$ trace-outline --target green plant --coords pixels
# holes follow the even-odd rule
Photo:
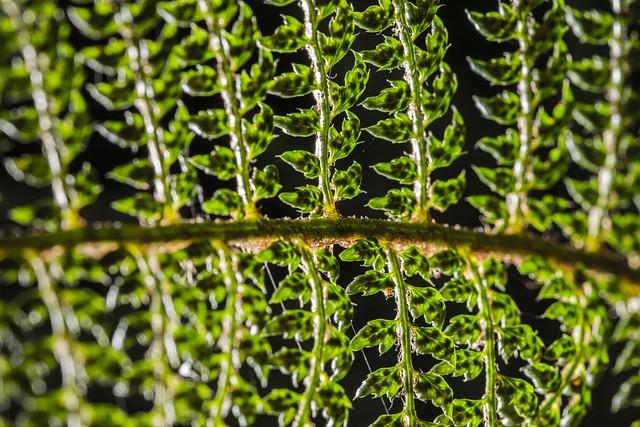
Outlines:
[[[616,374],[640,367],[640,329],[638,93],[630,60],[640,52],[636,31],[640,6],[636,0],[612,0],[608,11],[569,7],[563,0],[499,1],[495,12],[467,12],[471,22],[486,40],[500,42],[498,58],[469,60],[472,69],[504,92],[474,99],[483,116],[502,125],[500,136],[480,135],[477,147],[495,157],[496,165],[474,165],[475,174],[491,189],[462,196],[471,173],[461,169],[465,151],[473,151],[461,112],[450,106],[458,83],[445,58],[449,40],[437,0],[383,0],[365,7],[342,0],[269,0],[264,3],[223,0],[134,1],[106,0],[43,1],[0,0],[0,130],[6,137],[0,141],[8,174],[24,185],[3,180],[4,204],[13,223],[0,238],[0,425],[265,425],[362,424],[351,393],[344,391],[359,351],[377,346],[382,366],[362,377],[355,397],[383,396],[396,402],[372,424],[380,426],[578,426],[592,404],[592,392],[608,363],[612,339],[626,344],[613,368]],[[469,203],[481,213],[484,227],[469,229],[435,222],[453,205]],[[615,411],[640,403],[640,374],[632,373],[612,399]],[[92,154],[106,139],[124,151],[120,164],[105,174]],[[368,147],[389,142],[386,161],[367,164],[386,181],[375,180],[356,149],[363,139]],[[527,283],[527,300],[542,300],[541,324],[526,318],[513,297]],[[283,24],[262,36],[254,10],[281,7]],[[108,206],[139,220],[139,225],[95,221]],[[12,199],[27,184],[45,197],[21,205]],[[571,57],[568,46],[600,45],[591,58]],[[366,311],[373,303],[390,308],[390,313]],[[104,190],[109,179],[131,186]],[[546,337],[537,334],[551,323],[558,329]],[[475,396],[466,385],[482,384]]]

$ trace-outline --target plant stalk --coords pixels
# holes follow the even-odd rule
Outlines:
[[[498,423],[497,406],[497,397],[496,393],[498,372],[496,368],[497,364],[495,334],[496,333],[491,314],[492,310],[488,294],[488,285],[486,281],[480,273],[475,263],[476,261],[467,255],[467,268],[472,274],[475,287],[478,295],[478,305],[480,312],[480,320],[481,326],[485,340],[484,351],[484,357],[486,377],[485,390],[486,399],[484,406],[485,425],[491,427],[501,425]]]
[[[329,149],[328,144],[331,122],[331,107],[329,95],[329,85],[318,36],[319,32],[315,6],[313,0],[301,0],[300,4],[304,12],[305,36],[312,42],[306,45],[307,51],[310,58],[315,80],[320,87],[313,92],[319,111],[320,129],[316,135],[316,143],[315,154],[320,163],[319,187],[323,196],[324,217],[333,218],[338,216],[330,179]]]
[[[240,172],[236,175],[237,191],[244,205],[244,213],[248,219],[258,218],[259,214],[255,205],[253,190],[249,173],[250,167],[250,161],[247,146],[244,140],[244,133],[242,129],[242,115],[238,107],[239,95],[236,90],[234,76],[229,63],[230,47],[224,36],[224,31],[220,26],[215,16],[210,10],[211,0],[199,0],[198,4],[204,16],[209,34],[209,43],[211,48],[216,54],[217,69],[221,95],[224,103],[229,125],[232,130],[230,134],[230,146],[234,154]]]
[[[57,135],[55,127],[57,119],[50,112],[50,104],[48,96],[44,89],[44,76],[38,62],[38,53],[31,43],[29,30],[25,28],[20,9],[14,0],[2,0],[2,9],[8,16],[16,32],[25,68],[29,75],[32,88],[31,94],[38,117],[38,121],[40,129],[39,135],[41,139],[43,153],[47,161],[51,175],[51,186],[54,202],[60,210],[62,220],[60,226],[64,231],[81,226],[82,222],[78,212],[71,205],[68,185],[65,181],[67,163],[66,158],[67,149]]]
[[[301,239],[313,248],[334,244],[349,246],[357,239],[375,238],[389,242],[398,250],[416,244],[427,256],[449,247],[470,251],[480,258],[491,255],[507,262],[515,261],[531,255],[540,255],[558,269],[572,270],[578,263],[587,266],[588,270],[603,275],[616,275],[620,281],[621,290],[629,297],[640,295],[640,269],[631,267],[624,258],[617,254],[605,250],[595,253],[550,241],[546,239],[524,234],[489,234],[479,231],[434,224],[400,223],[383,220],[350,218],[301,220],[250,220],[238,222],[203,222],[181,223],[153,227],[113,224],[97,224],[93,229],[89,227],[47,234],[0,238],[0,259],[9,258],[23,251],[30,249],[45,251],[57,246],[71,248],[78,245],[85,250],[96,250],[98,255],[109,248],[105,243],[130,243],[135,244],[182,245],[205,239],[215,240],[239,246],[254,251],[265,248],[276,239]]]
[[[609,41],[610,58],[609,59],[611,79],[607,89],[607,97],[610,114],[609,126],[602,134],[606,154],[604,164],[598,172],[598,197],[595,205],[589,209],[587,224],[588,232],[586,247],[592,251],[597,251],[601,246],[607,232],[610,228],[609,209],[612,199],[612,194],[617,174],[618,158],[624,158],[625,153],[621,151],[620,141],[624,130],[623,121],[621,110],[622,93],[624,89],[623,68],[625,44],[625,29],[623,23],[621,0],[611,0],[613,15],[612,35]]]
[[[404,412],[404,422],[407,427],[415,427],[417,418],[415,403],[414,388],[414,369],[412,361],[412,333],[411,329],[412,325],[409,311],[408,300],[408,291],[402,275],[397,255],[392,247],[388,246],[384,248],[387,256],[389,270],[392,275],[395,285],[395,297],[398,310],[399,323],[398,330],[399,339],[401,347],[401,363],[403,368],[404,378],[405,405]]]
[[[533,59],[530,52],[529,38],[530,18],[529,13],[519,0],[514,0],[512,5],[514,10],[520,15],[517,26],[519,49],[518,53],[521,58],[521,76],[517,85],[517,90],[520,100],[521,113],[517,121],[519,136],[519,147],[515,163],[512,170],[516,181],[514,191],[506,195],[506,204],[509,216],[507,230],[513,233],[520,233],[524,227],[527,208],[527,188],[529,169],[529,159],[532,152],[534,119],[533,121],[534,107],[533,81],[531,74],[533,67]]]
[[[429,222],[430,217],[429,210],[429,192],[430,182],[429,171],[431,158],[426,141],[424,125],[426,115],[423,109],[422,100],[422,85],[415,55],[414,45],[405,13],[405,6],[406,0],[393,0],[397,18],[396,22],[397,26],[396,30],[400,36],[400,40],[403,46],[406,59],[403,64],[404,68],[405,79],[411,86],[412,98],[408,110],[408,115],[412,122],[413,128],[413,135],[411,141],[413,156],[417,166],[417,178],[414,182],[414,192],[417,202],[416,211],[414,215],[415,221],[422,223]]]
[[[312,303],[311,310],[314,314],[314,340],[313,355],[309,369],[309,374],[305,380],[306,391],[299,407],[293,423],[294,427],[301,427],[309,425],[311,418],[311,408],[323,374],[323,363],[324,349],[327,321],[325,312],[323,286],[321,278],[315,266],[315,262],[309,248],[303,244],[299,244],[300,254],[308,273],[311,286],[311,299]]]

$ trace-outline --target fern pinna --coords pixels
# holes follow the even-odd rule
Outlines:
[[[3,228],[0,237],[0,425],[173,425],[578,426],[605,398],[592,391],[612,371],[621,384],[609,403],[623,424],[633,422],[632,407],[640,405],[639,196],[637,54],[640,5],[636,0],[604,0],[599,10],[565,0],[506,1],[465,12],[480,41],[495,43],[491,57],[469,57],[468,67],[490,83],[473,93],[458,93],[460,74],[449,40],[465,24],[444,19],[449,5],[437,0],[381,0],[364,5],[346,0],[136,0],[0,0],[0,149],[5,167],[2,183]],[[460,228],[459,208],[478,210],[478,228]],[[487,128],[467,119],[465,99],[473,98]]]

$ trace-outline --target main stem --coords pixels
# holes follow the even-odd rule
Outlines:
[[[632,268],[625,259],[611,252],[590,252],[528,235],[494,234],[433,224],[402,223],[371,219],[341,218],[329,218],[304,220],[262,220],[231,222],[180,223],[154,227],[101,225],[95,228],[83,228],[48,234],[0,238],[0,259],[10,258],[30,249],[44,250],[57,246],[71,248],[75,246],[105,250],[104,243],[124,243],[165,245],[174,242],[200,241],[206,239],[229,243],[255,251],[266,247],[276,239],[296,239],[304,241],[313,248],[334,244],[349,246],[357,239],[374,238],[388,242],[398,249],[416,245],[428,256],[447,247],[452,247],[472,253],[479,257],[493,255],[507,262],[516,261],[531,255],[541,256],[556,268],[571,271],[579,264],[588,266],[588,270],[606,275],[616,275],[623,291],[628,297],[640,295],[640,269]]]

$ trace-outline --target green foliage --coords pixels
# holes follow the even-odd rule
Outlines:
[[[7,178],[2,184],[6,214],[0,236],[0,425],[136,426],[141,425],[361,425],[360,397],[382,398],[386,412],[373,414],[373,426],[578,426],[593,406],[593,391],[611,363],[614,375],[626,375],[610,406],[616,412],[640,405],[640,257],[640,152],[638,148],[639,93],[631,80],[636,73],[638,0],[612,0],[610,10],[589,10],[557,0],[499,2],[495,12],[467,11],[471,25],[502,53],[490,59],[469,58],[469,68],[497,89],[491,95],[457,94],[458,80],[446,58],[449,39],[439,0],[380,0],[365,7],[346,0],[251,0],[93,1],[0,0],[0,151]],[[483,117],[502,126],[498,135],[474,129],[478,141],[467,141],[467,127],[453,97],[472,97]],[[477,209],[485,228],[472,230],[438,224],[443,213],[469,208]],[[494,158],[495,165],[476,163],[467,171],[460,160],[474,145]],[[384,355],[351,387],[359,354],[374,354]],[[280,25],[263,35],[259,7],[282,16]],[[119,163],[107,170],[91,154],[107,144]],[[357,145],[392,152],[382,161],[361,157]],[[466,181],[483,183],[490,191],[468,194]],[[522,281],[531,289],[525,302],[515,296]],[[578,57],[587,45],[597,45],[596,56]],[[621,354],[610,362],[612,341],[621,343]],[[356,219],[345,218],[348,206],[360,206]],[[528,305],[540,303],[540,316],[530,315]],[[13,201],[19,192],[35,194],[25,201]],[[555,335],[544,333],[549,324],[556,325]]]

